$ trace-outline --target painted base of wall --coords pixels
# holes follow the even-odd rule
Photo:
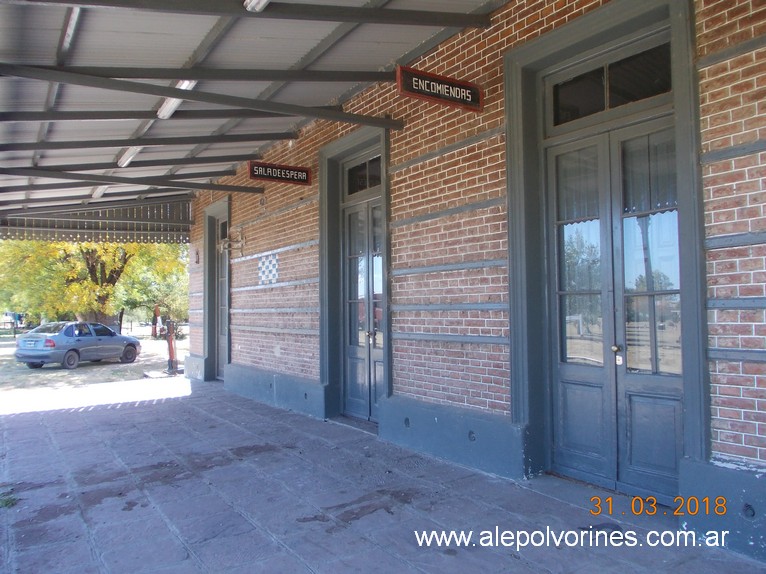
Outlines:
[[[508,417],[477,412],[447,405],[427,403],[413,399],[394,396],[386,399],[380,403],[379,418],[379,438],[409,448],[487,472],[510,478],[524,478],[524,433],[522,427],[511,423]]]
[[[680,524],[684,523],[699,535],[703,535],[709,531],[730,531],[726,538],[727,548],[760,560],[766,560],[766,472],[759,472],[730,468],[707,462],[701,462],[685,459],[680,462],[680,496],[686,501],[695,496],[700,502],[700,510],[695,516],[689,515],[680,518]],[[717,497],[726,497],[726,513],[721,515],[715,515],[715,501]],[[709,500],[709,512],[705,512],[702,502],[706,496]]]
[[[327,408],[329,404],[327,386],[323,385],[316,381],[236,364],[228,364],[224,370],[224,388],[229,391],[260,402],[280,408],[296,411],[318,418],[325,418],[334,414]]]
[[[187,355],[187,356],[184,362],[184,373],[187,378],[194,380],[201,381],[205,380],[204,371],[204,357],[193,355]]]
[[[524,478],[524,433],[522,428],[511,423],[507,417],[476,412],[446,405],[432,404],[401,397],[390,397],[380,402],[378,431],[380,438],[410,449],[429,454],[473,468],[511,478]],[[259,402],[321,418],[328,418],[338,415],[338,398],[330,385],[322,385],[315,381],[231,363],[225,367],[224,389]],[[190,356],[186,362],[186,375],[193,379],[193,373],[204,372],[197,359]]]

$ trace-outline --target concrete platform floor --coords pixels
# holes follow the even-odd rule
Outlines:
[[[590,515],[591,497],[613,494],[577,482],[548,477],[516,482],[494,477],[384,443],[366,431],[272,408],[226,392],[220,383],[193,383],[180,378],[108,384],[44,395],[21,390],[3,394],[0,419],[0,573],[152,573],[347,573],[467,573],[692,573],[765,572],[766,566],[725,550],[705,548],[649,547],[644,543],[648,530],[674,531],[677,523],[664,516],[630,519]],[[453,530],[474,531],[468,546],[420,547],[414,532]],[[502,546],[499,532],[548,532],[567,538],[539,546]],[[640,547],[591,547],[587,542],[593,527],[604,532],[634,532]],[[629,499],[614,495],[615,514],[629,508]],[[543,534],[532,534],[532,541],[541,543]]]

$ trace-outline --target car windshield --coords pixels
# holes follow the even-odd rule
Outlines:
[[[51,322],[39,326],[31,331],[31,333],[35,333],[54,334],[59,333],[66,324],[65,322]]]

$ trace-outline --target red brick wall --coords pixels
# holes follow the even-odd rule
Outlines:
[[[744,51],[739,55],[701,68],[699,72],[701,152],[720,152],[732,147],[762,140],[766,135],[766,50]],[[715,455],[739,457],[751,461],[766,460],[766,363],[713,359],[710,363],[712,448]],[[706,237],[713,241],[732,234],[760,233],[766,230],[766,189],[764,185],[766,153],[749,153],[733,159],[705,162],[702,167],[702,179]],[[757,0],[696,0],[697,52],[699,57],[719,59],[720,50],[736,50],[745,42],[766,33],[766,4]],[[708,296],[713,301],[736,305],[741,298],[766,296],[766,245],[757,244],[707,249],[707,278]],[[766,350],[766,313],[764,309],[713,308],[708,311],[709,345],[710,349],[730,351]]]
[[[507,411],[509,398],[508,385],[508,348],[502,345],[479,345],[425,341],[405,341],[396,342],[393,349],[394,377],[394,390],[396,394],[434,402],[463,405],[467,407],[503,412]]]
[[[741,362],[713,361],[711,367],[711,391],[713,399],[711,427],[712,425],[713,450],[715,454],[739,457],[755,461],[766,461],[766,434],[763,429],[766,425],[766,364]]]
[[[761,139],[766,135],[766,70],[766,49],[762,49],[704,68],[700,72],[700,109],[703,152],[746,143]]]
[[[737,45],[766,33],[766,5],[760,0],[695,0],[696,41],[699,56],[706,56]]]

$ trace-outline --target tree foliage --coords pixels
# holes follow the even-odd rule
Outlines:
[[[187,261],[188,247],[181,245],[143,244],[78,243],[4,240],[0,242],[0,305],[6,310],[28,313],[34,321],[44,317],[51,320],[77,317],[81,319],[105,320],[115,315],[119,309],[160,304],[164,314],[170,313],[174,318],[185,319],[189,308],[164,293],[178,291],[185,300],[188,292]],[[163,293],[164,302],[154,298]],[[166,306],[172,302],[172,310]]]
[[[117,287],[117,299],[128,309],[144,309],[147,317],[152,315],[155,304],[159,305],[162,314],[176,320],[188,320],[188,245],[163,244],[154,246],[152,252],[134,260],[129,271]]]

